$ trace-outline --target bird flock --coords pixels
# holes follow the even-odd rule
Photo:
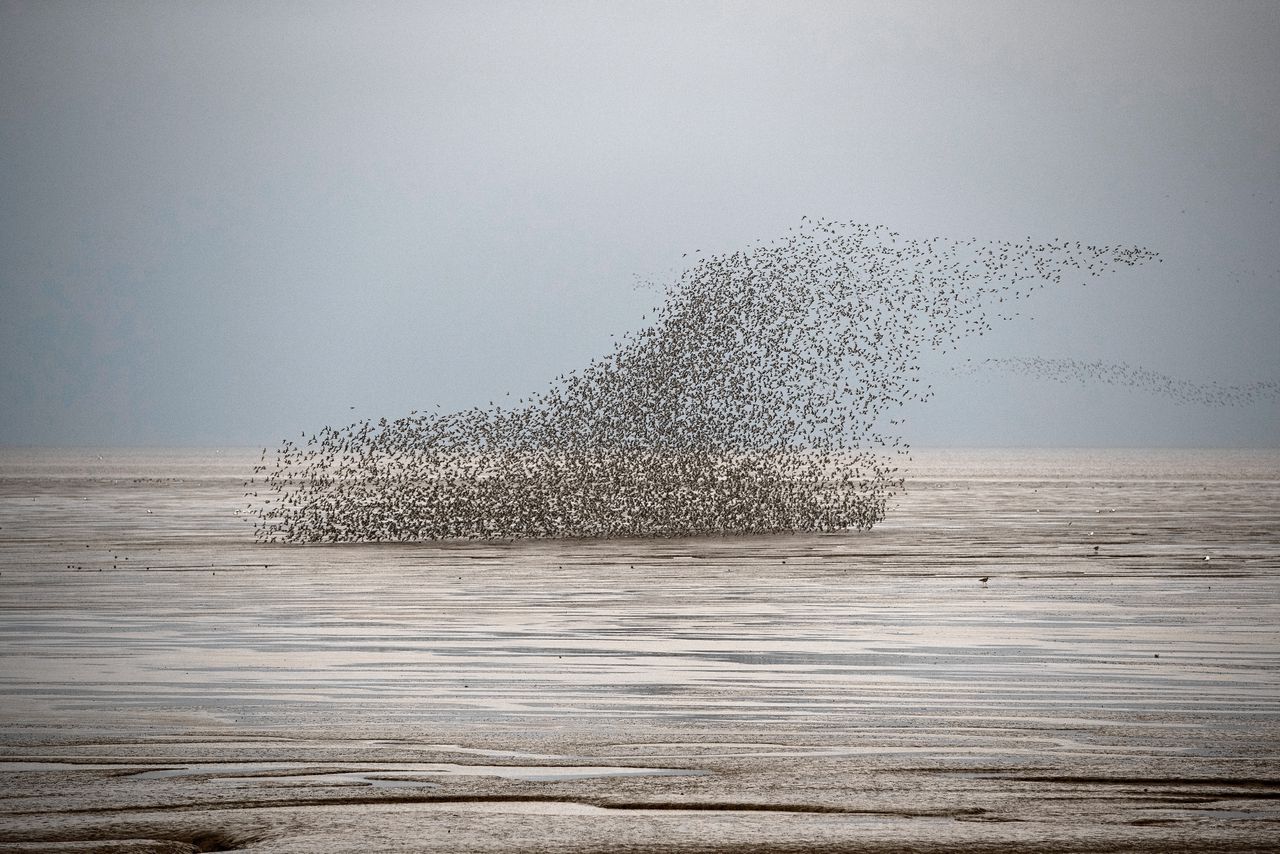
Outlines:
[[[1077,382],[1084,385],[1100,383],[1135,389],[1170,398],[1180,403],[1222,407],[1248,405],[1263,401],[1280,399],[1280,381],[1266,381],[1244,384],[1197,383],[1124,362],[1116,363],[1060,358],[1026,357],[1002,357],[969,362],[951,368],[954,373],[973,375],[988,371],[1001,371],[1063,383]]]
[[[868,529],[884,517],[887,501],[903,486],[898,464],[908,448],[896,433],[895,408],[933,395],[921,376],[920,355],[928,349],[947,350],[961,338],[984,334],[1036,289],[1068,279],[1087,279],[1154,259],[1155,253],[1136,246],[1100,246],[1060,240],[1024,242],[909,238],[884,226],[805,218],[780,238],[729,253],[703,256],[666,287],[642,328],[619,339],[612,351],[509,407],[493,405],[454,412],[412,412],[403,417],[325,428],[264,452],[245,488],[257,540],[268,542],[410,541],[463,538],[664,537]]]

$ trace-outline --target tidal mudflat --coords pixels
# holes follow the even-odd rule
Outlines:
[[[725,539],[496,542],[320,546],[254,545],[251,526],[235,514],[254,453],[1,451],[0,476],[0,851],[933,851],[1075,851],[1274,850],[1280,826],[1280,459],[1278,451],[918,451],[888,519],[867,533]]]

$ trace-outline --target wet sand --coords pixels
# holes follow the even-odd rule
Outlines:
[[[908,488],[886,522],[866,534],[735,539],[286,547],[251,544],[251,526],[234,515],[251,458],[232,452],[0,452],[0,851],[934,851],[1274,850],[1280,824],[1280,460],[1278,452],[918,452]]]

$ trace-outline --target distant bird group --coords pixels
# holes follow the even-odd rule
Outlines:
[[[925,348],[945,349],[962,337],[986,332],[1009,304],[1065,277],[1092,276],[1157,257],[1142,247],[1092,246],[1069,241],[1025,242],[905,238],[888,227],[807,219],[778,240],[723,255],[703,255],[668,287],[648,326],[621,338],[612,351],[510,408],[492,405],[450,413],[419,413],[322,429],[264,454],[245,487],[257,539],[270,542],[401,541],[464,538],[588,537],[661,537],[866,529],[883,519],[888,499],[903,486],[895,456],[907,451],[887,413],[907,401],[928,399],[933,391],[921,382],[919,358]]]
[[[1170,398],[1178,402],[1211,406],[1242,406],[1262,401],[1280,399],[1280,381],[1264,381],[1239,385],[1228,385],[1216,383],[1197,383],[1126,363],[1033,357],[1012,357],[1008,358],[991,358],[952,367],[956,373],[976,374],[983,371],[1000,370],[1059,382],[1100,383],[1127,387]]]

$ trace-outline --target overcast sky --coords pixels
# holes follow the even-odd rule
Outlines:
[[[730,251],[783,233],[803,215],[885,224],[914,237],[1056,238],[1148,246],[1165,262],[1037,296],[1030,314],[948,357],[1027,356],[1125,361],[1201,383],[1280,379],[1280,4],[1213,2],[633,2],[0,2],[0,444],[259,445],[362,415],[395,417],[437,402],[454,409],[544,387],[550,377],[610,351],[610,334],[636,328],[655,295],[633,287],[635,277],[665,277],[689,250]],[[959,376],[928,360],[938,398],[909,412],[906,436],[918,445],[1280,445],[1280,404],[1214,410],[1111,387],[1066,386],[1009,375]]]

